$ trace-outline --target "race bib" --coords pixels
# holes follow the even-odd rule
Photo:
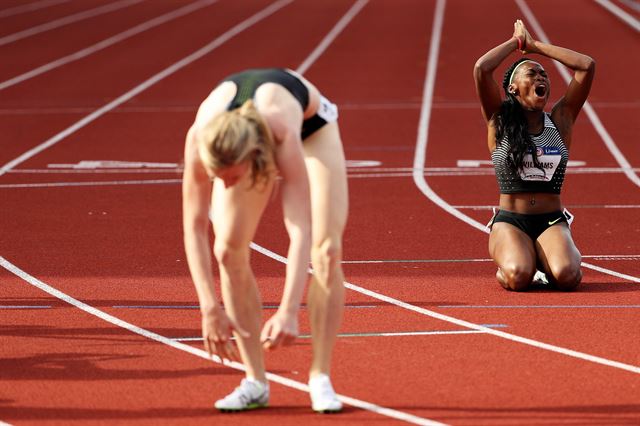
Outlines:
[[[542,181],[547,182],[551,181],[556,170],[561,161],[561,149],[554,147],[537,147],[536,152],[538,160],[542,169],[538,168],[534,165],[532,153],[525,154],[523,161],[523,167],[520,173],[520,178],[525,181]]]

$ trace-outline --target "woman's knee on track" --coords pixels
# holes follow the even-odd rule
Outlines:
[[[514,291],[523,291],[527,289],[531,283],[535,272],[535,268],[517,264],[502,265],[498,273],[498,279],[502,278],[503,283],[507,289]]]
[[[565,291],[572,291],[580,284],[582,277],[581,269],[579,265],[565,264],[567,265],[551,265],[551,276],[549,277],[550,281],[557,289]]]

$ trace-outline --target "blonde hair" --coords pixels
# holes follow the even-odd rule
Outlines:
[[[247,100],[240,108],[222,113],[209,122],[206,126],[199,131],[197,137],[198,153],[205,167],[215,171],[250,160],[251,164],[251,171],[252,187],[259,181],[268,182],[273,171],[274,141],[270,130],[266,123],[257,110],[252,100]]]

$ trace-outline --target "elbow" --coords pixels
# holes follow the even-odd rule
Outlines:
[[[487,73],[491,71],[487,65],[486,61],[483,61],[482,58],[478,59],[474,65],[473,70],[473,74],[476,79],[482,75]]]
[[[592,74],[595,73],[596,63],[594,59],[588,56],[585,56],[584,61],[581,68],[588,73]]]

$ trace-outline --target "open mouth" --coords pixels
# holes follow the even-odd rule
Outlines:
[[[547,88],[546,85],[537,85],[534,90],[537,96],[539,97],[543,97],[545,96],[547,92]]]

